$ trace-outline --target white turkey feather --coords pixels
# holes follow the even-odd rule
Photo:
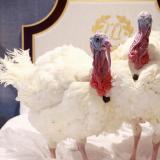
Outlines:
[[[151,122],[155,127],[155,128],[160,127],[156,124],[160,122],[160,100],[159,102],[160,94],[160,32],[158,31],[152,31],[149,40],[149,63],[143,66],[138,72],[139,76],[138,80],[134,82],[134,94],[132,94],[132,102],[128,106],[128,115],[129,113],[132,115],[137,112],[136,116],[137,115],[138,115],[147,121]],[[113,57],[113,61],[119,59],[128,61],[129,46],[130,48],[132,41],[133,43],[133,37],[132,37],[119,47],[112,53]],[[127,109],[127,108],[122,108],[124,109],[124,114]],[[132,71],[130,70],[131,75],[132,75]],[[126,99],[125,102],[127,102]]]
[[[122,110],[128,108],[128,106],[131,102],[131,98],[125,98],[131,96],[132,97],[134,86],[133,80],[130,74],[127,61],[122,59],[121,61],[115,60],[112,64],[113,87],[109,94],[111,100],[109,103],[105,104],[102,99],[97,93],[95,89],[91,88],[89,80],[90,80],[90,71],[92,67],[92,58],[83,51],[72,46],[63,46],[48,52],[42,56],[33,64],[29,61],[26,58],[25,51],[17,51],[21,54],[12,53],[13,57],[11,61],[7,58],[1,62],[5,69],[1,71],[0,75],[3,82],[7,82],[7,84],[13,84],[18,90],[18,99],[26,106],[30,107],[29,118],[31,122],[47,139],[50,147],[54,147],[60,141],[68,137],[74,138],[79,141],[83,141],[87,137],[94,134],[96,135],[106,130],[111,130],[119,128],[124,119],[125,118],[130,119],[130,113],[127,109],[126,114],[124,117]],[[20,58],[24,55],[24,59],[22,62]],[[20,75],[18,69],[24,72]],[[16,58],[17,63],[13,63]],[[122,101],[122,99],[126,99],[126,101]]]
[[[48,139],[50,146],[55,146],[60,141],[68,137],[74,138],[80,141],[84,139],[84,138],[93,134],[98,134],[104,130],[113,130],[119,128],[123,121],[129,122],[133,119],[139,117],[143,118],[148,121],[152,122],[160,118],[159,111],[160,106],[159,97],[159,78],[159,68],[158,57],[159,53],[157,41],[160,39],[160,32],[151,32],[149,49],[150,57],[150,61],[140,72],[139,80],[136,82],[133,81],[131,72],[128,65],[127,52],[128,54],[131,40],[126,41],[126,43],[121,46],[112,53],[112,64],[111,68],[112,74],[112,88],[109,94],[111,100],[108,104],[104,104],[101,97],[98,96],[95,90],[90,87],[89,79],[90,77],[90,72],[92,65],[92,59],[82,50],[69,46],[58,47],[53,51],[48,52],[37,60],[35,64],[33,64],[29,61],[21,60],[18,56],[22,57],[23,53],[15,55],[10,61],[7,57],[3,62],[2,60],[3,66],[7,69],[1,71],[1,79],[8,83],[13,82],[12,84],[18,88],[18,97],[23,103],[31,108],[29,118],[33,125],[41,131]],[[18,69],[21,67],[24,73],[19,75]],[[15,58],[18,63],[14,63],[14,58]],[[12,69],[16,68],[17,73]],[[27,62],[29,64],[25,64],[23,61]],[[25,70],[27,70],[27,74],[25,74]]]

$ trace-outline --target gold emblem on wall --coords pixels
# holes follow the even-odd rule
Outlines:
[[[114,49],[118,47],[120,43],[123,43],[127,38],[131,36],[134,30],[133,25],[132,27],[131,21],[124,16],[117,15],[117,16],[112,18],[110,15],[102,15],[101,17],[97,19],[95,23],[92,27],[92,32],[94,33],[98,32],[102,32],[106,34],[109,38],[111,41],[112,45],[112,49]]]

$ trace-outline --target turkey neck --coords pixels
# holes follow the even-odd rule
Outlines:
[[[137,33],[131,46],[130,49],[128,57],[131,64],[133,64],[134,68],[134,69],[138,70],[142,68],[143,66],[149,62],[149,55],[148,51],[149,41],[149,37],[151,30],[152,22],[152,18],[150,14],[148,12],[147,14],[142,12],[139,17],[138,22],[138,33]]]
[[[109,50],[105,49],[107,50],[98,51],[94,51],[93,56],[93,65],[92,74],[90,82],[91,86],[96,89],[97,93],[101,96],[105,96],[107,92],[111,89],[111,74],[110,70],[111,64],[111,59]]]

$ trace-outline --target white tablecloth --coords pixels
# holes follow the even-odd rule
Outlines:
[[[27,114],[23,114],[12,119],[8,121],[4,127],[0,131],[0,160],[47,160],[51,159],[47,144],[45,140],[30,124],[27,117]],[[88,142],[86,146],[88,157],[89,155],[89,160],[128,160],[130,155],[133,138],[132,136],[132,132],[129,126],[124,125],[116,134],[103,134],[97,137],[93,136],[88,138]],[[76,146],[73,139],[68,139],[58,144],[57,155],[57,160],[81,160],[81,157],[78,151],[76,151]],[[149,160],[150,154],[151,154],[152,144],[151,134],[152,130],[148,123],[143,126],[143,131],[142,138],[139,145],[138,152],[138,160]]]

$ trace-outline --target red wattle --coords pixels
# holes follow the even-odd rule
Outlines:
[[[148,63],[149,61],[149,54],[147,52],[141,59],[141,64],[143,64],[143,65]]]
[[[133,63],[135,68],[136,69],[140,69],[146,64],[149,62],[149,55],[147,51],[142,57],[139,57],[138,52],[134,52],[136,51],[132,52],[128,55],[129,61]]]
[[[128,57],[130,62],[133,64],[135,69],[140,69],[146,64],[149,62],[148,46],[149,44],[149,37],[151,29],[151,28],[147,30],[147,31],[143,29],[143,30],[138,32],[134,40],[134,41],[131,46],[131,49],[130,49]]]
[[[105,96],[107,92],[111,89],[112,85],[111,79],[112,80],[110,69],[111,66],[110,51],[105,51],[110,48],[106,48],[106,50],[96,51],[93,51],[93,65],[92,76],[90,82],[91,87],[93,87],[97,92],[99,96]]]
[[[110,72],[106,73],[105,78],[104,76],[103,80],[99,77],[97,76],[95,72],[94,73],[93,71],[92,76],[90,83],[93,88],[95,88],[99,96],[103,96],[111,89],[112,85],[111,81],[112,79],[111,74]]]

